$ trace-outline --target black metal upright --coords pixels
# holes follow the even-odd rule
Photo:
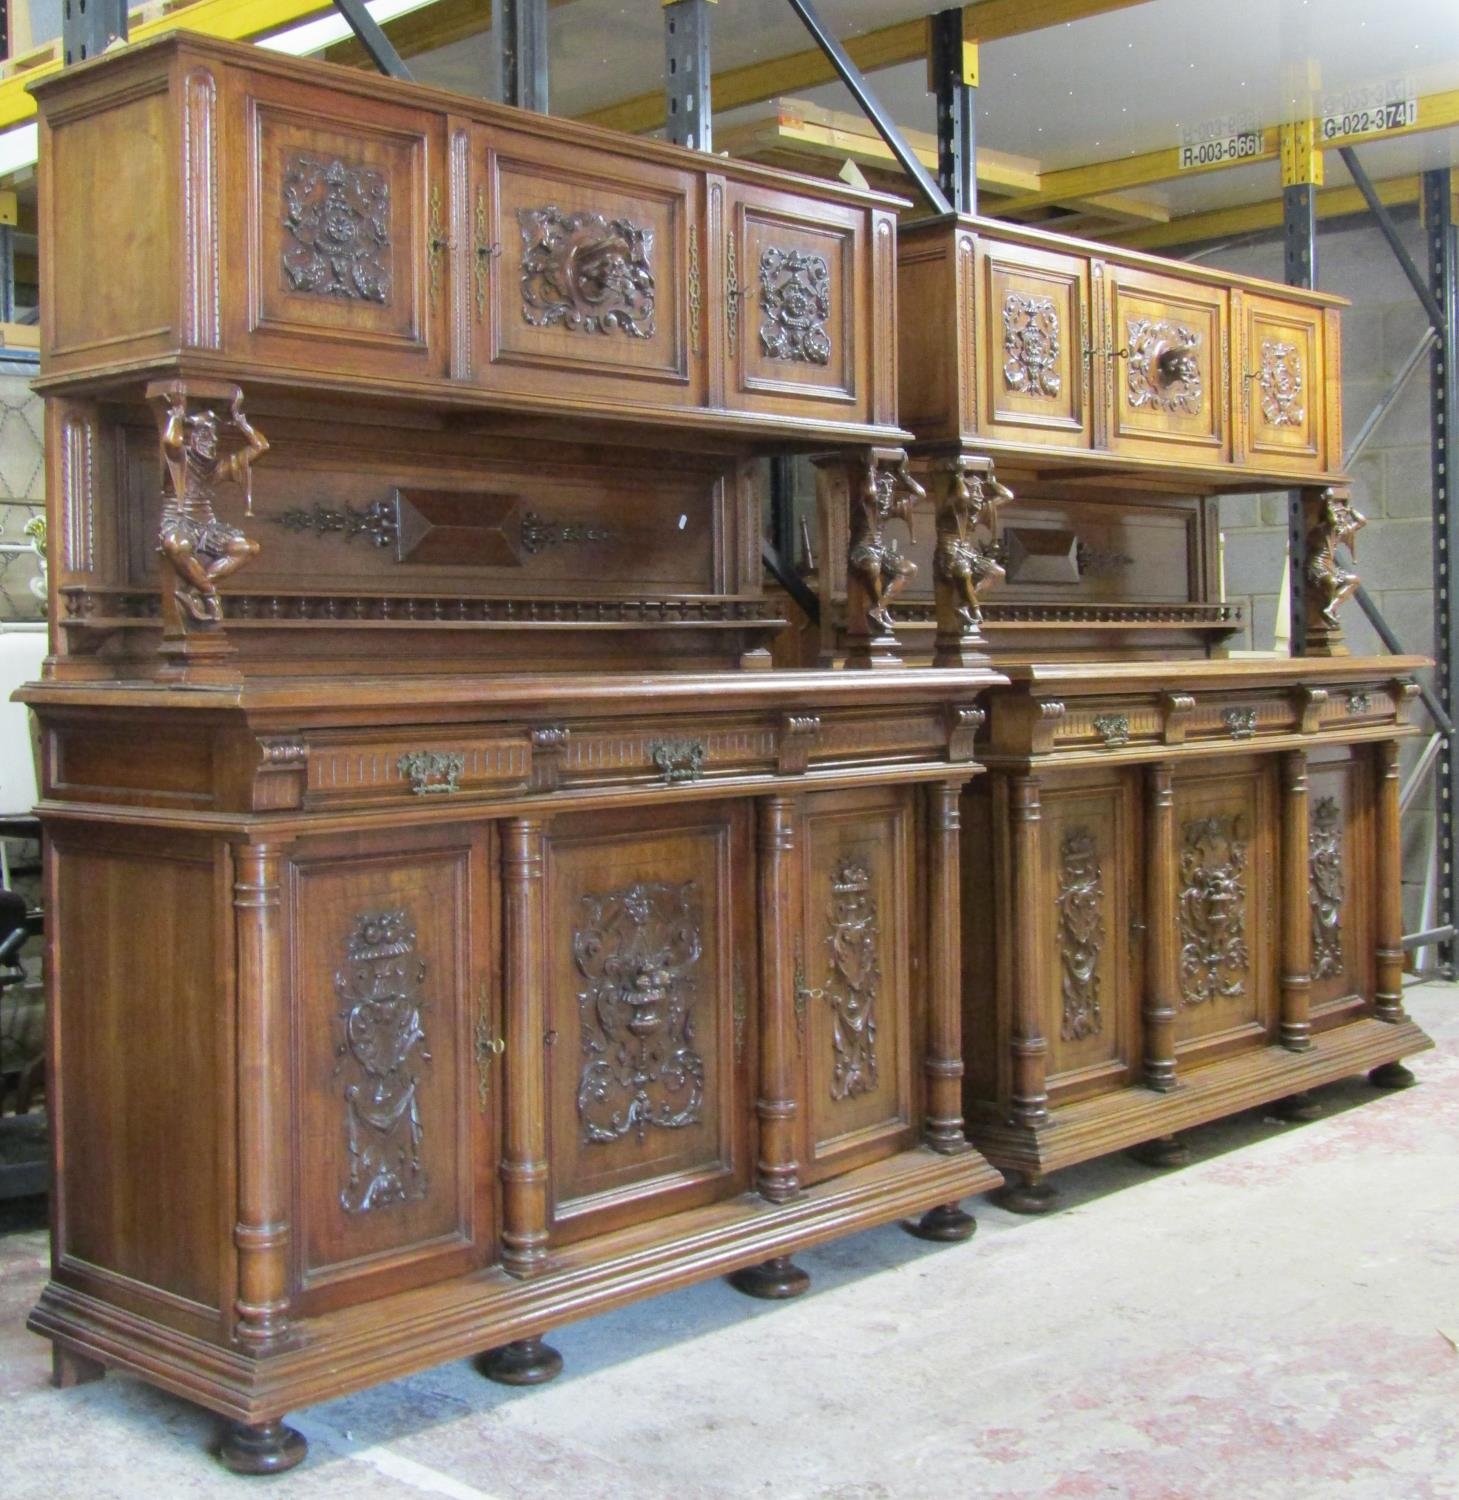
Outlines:
[[[116,40],[126,41],[128,37],[127,0],[63,0],[62,17],[63,66],[70,66],[101,54]]]
[[[711,72],[710,67],[710,8],[715,0],[666,0],[664,11],[666,70],[666,137],[672,143],[706,152],[712,150]]]
[[[1322,182],[1322,150],[1315,149],[1310,121],[1283,129],[1282,154],[1284,247],[1284,278],[1287,285],[1313,290],[1317,284],[1317,244],[1316,189]],[[1302,491],[1293,490],[1288,495],[1288,546],[1290,599],[1289,634],[1292,654],[1300,655],[1306,652],[1306,531]],[[1243,401],[1247,395],[1243,371]]]
[[[334,0],[335,6],[341,13],[361,45],[379,70],[388,76],[407,82],[412,80],[412,75],[394,45],[366,7],[364,0]]]
[[[1459,382],[1454,379],[1454,359],[1459,356],[1459,232],[1453,216],[1453,175],[1448,168],[1424,173],[1423,204],[1429,263],[1428,289],[1442,317],[1431,361],[1431,394],[1436,690],[1443,708],[1452,717],[1459,698],[1459,614],[1454,607],[1451,561],[1459,541],[1459,489],[1449,477],[1447,455],[1459,435]],[[1437,925],[1459,928],[1459,887],[1455,867],[1454,808],[1459,779],[1459,734],[1447,737],[1437,762]],[[1440,965],[1452,977],[1457,959],[1454,940],[1439,944]]]
[[[978,53],[976,41],[965,41],[963,9],[953,8],[936,13],[930,20],[929,74],[936,105],[939,186],[957,213],[977,213],[976,157],[976,109]]]
[[[503,103],[543,113],[549,113],[549,53],[547,0],[495,0],[492,23],[497,61],[500,98]]]

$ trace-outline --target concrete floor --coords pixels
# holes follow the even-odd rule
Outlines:
[[[1058,1174],[1066,1207],[1045,1219],[1021,1219],[981,1203],[979,1234],[964,1247],[932,1248],[889,1226],[797,1258],[814,1276],[813,1292],[792,1305],[754,1304],[718,1281],[560,1330],[566,1374],[537,1391],[510,1391],[484,1382],[462,1361],[291,1417],[312,1441],[308,1462],[283,1480],[236,1480],[205,1455],[215,1423],[197,1409],[121,1376],[64,1393],[48,1389],[48,1346],[21,1326],[45,1274],[45,1233],[31,1228],[0,1237],[0,1495],[10,1500],[206,1497],[263,1486],[302,1500],[435,1496],[505,1500],[718,1500],[722,1497],[839,1500],[1014,1497],[1426,1500],[1459,1495],[1459,986],[1411,990],[1411,1009],[1440,1045],[1414,1062],[1421,1088],[1379,1095],[1358,1079],[1323,1089],[1324,1120],[1287,1126],[1258,1111],[1188,1134],[1197,1164],[1164,1176],[1117,1157]]]

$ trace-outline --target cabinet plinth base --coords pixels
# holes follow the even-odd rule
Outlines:
[[[800,1296],[809,1290],[811,1282],[809,1275],[784,1256],[776,1256],[765,1262],[735,1271],[727,1278],[731,1286],[745,1295],[765,1300],[785,1300]]]
[[[488,1379],[508,1386],[532,1386],[547,1383],[561,1373],[563,1366],[562,1355],[538,1336],[515,1341],[483,1353],[475,1362],[477,1370]]]
[[[231,1425],[219,1448],[218,1457],[221,1463],[232,1472],[245,1475],[264,1475],[280,1473],[293,1468],[303,1461],[308,1451],[307,1440],[298,1432],[278,1419],[260,1424],[235,1423]]]
[[[1172,1169],[1189,1165],[1193,1158],[1188,1147],[1176,1135],[1168,1134],[1139,1144],[1129,1149],[1129,1157],[1146,1166],[1159,1169]]]
[[[1277,1101],[1272,1108],[1272,1113],[1281,1120],[1296,1123],[1305,1123],[1321,1118],[1323,1111],[1322,1105],[1310,1092],[1303,1090],[1290,1095]]]
[[[1414,1086],[1418,1080],[1408,1068],[1398,1061],[1393,1061],[1370,1070],[1368,1080],[1374,1087],[1387,1090],[1405,1089]]]
[[[917,1221],[904,1221],[903,1228],[914,1237],[937,1243],[957,1243],[970,1239],[976,1231],[976,1220],[956,1203],[941,1205],[930,1210]]]

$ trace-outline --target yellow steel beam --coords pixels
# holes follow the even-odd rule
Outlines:
[[[1096,237],[1124,248],[1152,251],[1279,228],[1283,225],[1283,206],[1280,199],[1181,216],[1163,224],[1098,233]],[[1316,214],[1321,219],[1362,212],[1367,205],[1355,185],[1321,190],[1316,196]],[[1417,176],[1403,176],[1375,184],[1380,200],[1387,206],[1402,206],[1421,200],[1421,179]]]
[[[223,39],[245,39],[267,35],[332,9],[331,0],[195,0],[194,4],[180,6],[155,19],[141,21],[130,28],[130,40],[138,43],[168,32],[184,29]],[[34,115],[35,105],[25,86],[62,70],[59,58],[0,81],[0,130],[22,122]]]
[[[1279,127],[1279,154],[1281,166],[1281,179],[1283,188],[1303,185],[1320,186],[1324,183],[1323,151],[1320,142],[1320,121],[1303,120]]]
[[[713,74],[712,105],[718,113],[837,81],[835,71],[819,48],[812,48]],[[964,30],[969,41],[992,41],[1144,3],[1149,0],[981,0],[964,8]],[[918,18],[845,39],[842,44],[857,66],[865,72],[924,59],[929,52],[927,19]],[[631,133],[642,133],[662,127],[665,117],[664,91],[658,90],[580,115],[584,121]]]

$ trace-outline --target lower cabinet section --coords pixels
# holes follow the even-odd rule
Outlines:
[[[963,922],[965,1105],[970,1137],[993,1162],[1027,1178],[1008,1195],[1016,1208],[1047,1203],[1043,1173],[1124,1146],[1139,1146],[1183,1128],[1387,1063],[1430,1044],[1402,1012],[1396,740],[1283,748],[1225,755],[1128,754],[1112,765],[1026,761],[970,783],[964,794]]]
[[[31,1322],[58,1342],[58,1371],[126,1368],[243,1423],[239,1444],[277,1448],[285,1410],[454,1356],[513,1348],[513,1369],[543,1370],[541,1336],[556,1323],[721,1272],[768,1296],[799,1284],[789,1253],[868,1225],[922,1215],[927,1238],[962,1238],[972,1227],[956,1202],[1002,1181],[961,1133],[957,950],[960,785],[975,766],[914,766],[685,796],[560,794],[433,818],[442,803],[355,816],[347,812],[165,833],[115,820],[56,819],[49,830],[62,962],[55,967],[59,1189],[56,1274]]]

